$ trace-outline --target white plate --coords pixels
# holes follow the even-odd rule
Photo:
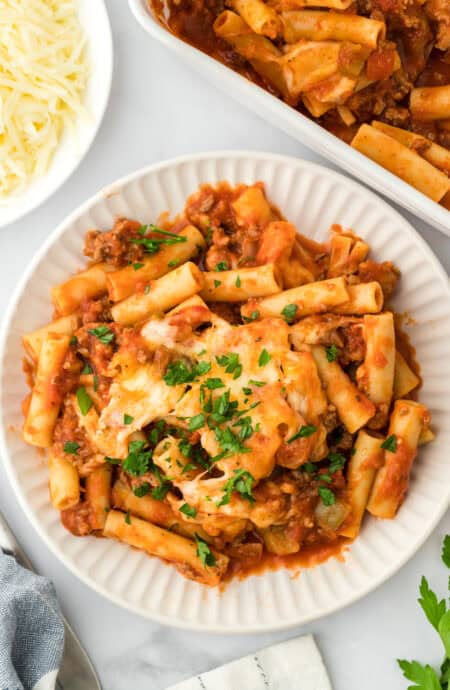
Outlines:
[[[49,198],[68,178],[75,170],[91,146],[101,123],[108,101],[111,85],[113,66],[113,47],[111,29],[104,0],[79,0],[79,16],[81,24],[87,37],[91,68],[91,75],[88,81],[84,103],[89,115],[85,122],[81,117],[77,122],[76,137],[65,131],[48,170],[44,175],[33,180],[23,193],[0,202],[0,228],[17,220],[37,207]]]
[[[163,27],[153,15],[148,0],[129,0],[130,7],[137,20],[149,34],[171,50],[185,63],[189,64],[215,86],[223,91],[226,98],[231,97],[276,127],[280,129],[365,183],[418,216],[450,237],[450,212],[352,148],[320,126],[266,91],[211,57],[178,38]]]
[[[426,539],[448,505],[450,482],[450,396],[450,291],[444,271],[426,244],[405,220],[372,193],[340,175],[310,163],[276,155],[250,152],[223,152],[181,158],[145,168],[112,185],[77,209],[50,237],[28,269],[8,311],[1,348],[0,405],[3,411],[3,454],[8,474],[23,508],[35,528],[55,554],[88,585],[120,605],[139,614],[174,625],[220,632],[247,632],[289,627],[322,616],[351,603],[374,588],[400,568]],[[162,210],[181,211],[188,195],[196,190],[201,183],[225,180],[234,183],[264,180],[269,197],[302,232],[319,241],[324,239],[331,223],[338,222],[353,229],[369,242],[377,259],[394,261],[404,273],[394,307],[400,312],[407,311],[414,320],[409,330],[425,379],[420,399],[431,408],[437,441],[423,448],[414,466],[409,494],[395,521],[366,520],[361,535],[349,551],[344,562],[334,559],[293,579],[292,572],[283,570],[232,582],[222,593],[184,579],[175,569],[126,546],[110,540],[74,537],[61,526],[58,513],[49,505],[47,467],[37,452],[23,444],[18,431],[22,424],[20,404],[27,391],[21,367],[21,334],[47,322],[51,317],[50,289],[82,265],[83,236],[88,228],[110,228],[117,214],[139,219],[145,223],[154,221]]]

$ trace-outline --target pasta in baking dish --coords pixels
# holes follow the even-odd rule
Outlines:
[[[53,289],[54,321],[23,337],[33,388],[24,405],[24,441],[48,451],[50,498],[65,527],[79,537],[89,534],[115,538],[175,565],[184,576],[214,586],[234,576],[269,567],[317,562],[335,554],[358,535],[365,511],[378,518],[394,518],[407,492],[410,470],[419,445],[433,439],[428,409],[414,398],[421,381],[412,350],[398,328],[398,320],[387,305],[400,277],[392,262],[376,263],[369,255],[369,246],[352,231],[333,224],[328,242],[322,244],[301,235],[268,200],[262,183],[232,187],[224,182],[216,186],[204,185],[188,199],[184,211],[172,221],[166,213],[153,226],[120,217],[110,231],[89,230],[84,246],[89,266]]]
[[[148,0],[152,10],[166,29],[264,88],[348,143],[354,148],[450,210],[450,0]]]

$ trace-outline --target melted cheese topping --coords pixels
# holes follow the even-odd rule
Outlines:
[[[83,112],[81,100],[90,73],[85,48],[85,38],[77,17],[76,3],[72,0],[0,0],[0,197],[22,191],[32,177],[42,175],[47,170],[64,129],[73,129],[76,118]]]

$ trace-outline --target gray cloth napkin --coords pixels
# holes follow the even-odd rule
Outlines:
[[[64,627],[54,587],[50,581],[27,570],[18,565],[13,557],[4,555],[0,550],[0,690],[53,690],[62,656],[64,644]]]

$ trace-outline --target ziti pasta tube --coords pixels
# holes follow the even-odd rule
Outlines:
[[[56,510],[65,510],[78,504],[80,497],[80,488],[79,475],[76,468],[65,454],[57,454],[51,448],[48,455],[49,479],[49,487],[51,503]]]
[[[335,306],[348,301],[349,295],[344,277],[342,277],[306,284],[299,287],[290,289],[260,300],[257,305],[258,316],[262,318],[273,316],[283,317],[283,310],[289,309],[293,320],[312,314],[329,311]],[[250,303],[241,307],[241,314],[249,318],[254,310],[254,303]]]
[[[131,325],[143,320],[151,315],[164,312],[197,293],[203,288],[204,282],[203,274],[193,262],[188,262],[149,284],[149,290],[134,294],[113,306],[111,310],[114,321],[126,325]]]
[[[410,96],[410,110],[413,117],[421,121],[444,120],[450,117],[450,85],[436,86],[417,88],[412,89]]]
[[[205,285],[200,295],[207,302],[242,302],[252,297],[264,297],[281,292],[282,287],[274,264],[266,264],[261,266],[217,272],[204,272]]]
[[[23,435],[26,442],[32,445],[45,448],[51,445],[53,433],[61,403],[61,392],[57,380],[69,346],[70,337],[66,335],[49,333],[43,341],[39,357],[34,385],[23,431]]]
[[[366,314],[363,319],[363,335],[366,346],[366,352],[364,361],[357,371],[357,380],[359,386],[375,404],[378,410],[377,421],[377,427],[383,427],[386,422],[393,393],[394,372],[395,364],[395,335],[393,314],[389,312],[376,315]]]
[[[43,342],[49,333],[59,334],[72,336],[79,326],[80,319],[77,314],[73,314],[59,318],[37,330],[23,336],[23,343],[24,347],[33,360],[38,361]]]
[[[92,529],[101,531],[104,527],[107,513],[110,508],[111,480],[112,474],[112,469],[110,465],[104,464],[91,472],[86,479],[86,499],[90,506],[91,514],[91,521]]]
[[[375,405],[355,386],[347,375],[336,361],[329,361],[325,349],[320,346],[313,346],[311,350],[318,369],[319,375],[329,400],[337,409],[339,416],[349,433],[354,433],[367,423],[375,414]]]
[[[376,517],[393,519],[403,500],[409,484],[409,477],[412,464],[416,456],[419,439],[423,428],[428,424],[429,418],[428,412],[424,405],[408,400],[397,400],[391,416],[388,435],[384,444],[384,464],[377,473],[367,508],[370,513]]]
[[[302,39],[307,39],[313,41],[325,41],[330,40],[351,42],[374,49],[377,47],[379,40],[385,37],[386,29],[384,22],[352,14],[345,14],[334,12],[326,12],[311,10],[301,10],[282,13],[284,40],[288,43],[294,43]]]
[[[402,355],[396,350],[395,360],[394,379],[394,398],[399,399],[404,397],[417,387],[420,383],[420,379],[411,369]]]
[[[352,141],[351,146],[414,187],[433,200],[439,202],[450,189],[450,178],[416,153],[391,137],[369,125],[363,123]]]
[[[77,310],[77,309],[84,300],[94,298],[99,296],[107,291],[106,273],[113,270],[113,267],[106,264],[96,264],[90,268],[77,274],[70,278],[65,282],[51,289],[52,300],[58,313],[62,315],[67,315]]]
[[[358,434],[348,466],[347,473],[347,484],[351,508],[351,518],[340,532],[343,536],[354,539],[359,532],[362,519],[364,514],[377,469],[383,464],[383,451],[381,447],[381,439],[370,435],[362,429]]]
[[[281,21],[279,16],[273,8],[261,0],[228,0],[227,4],[233,8],[243,19],[255,33],[266,36],[271,39],[275,39],[280,31],[281,27]]]
[[[323,8],[327,8],[339,10],[345,10],[351,5],[353,0],[277,0],[276,6],[279,11],[284,11],[300,9],[306,7]]]
[[[348,300],[339,304],[331,309],[334,313],[344,315],[363,315],[369,313],[378,313],[382,310],[384,299],[383,292],[381,286],[377,281],[366,283],[361,283],[347,286]]]
[[[175,267],[189,260],[205,247],[205,241],[201,232],[191,224],[179,231],[178,236],[187,238],[185,242],[178,242],[172,245],[162,245],[158,253],[145,259],[138,263],[107,274],[106,278],[108,291],[111,301],[115,302],[125,299],[134,293],[138,286],[161,277]]]
[[[143,520],[129,515],[127,521],[124,513],[112,509],[107,516],[104,532],[105,536],[115,538],[137,548],[145,551],[149,554],[173,563],[182,573],[186,577],[211,586],[219,584],[228,566],[229,559],[225,555],[210,551],[214,565],[210,566],[203,562],[197,553],[198,549],[195,542],[156,526]]]
[[[430,163],[444,172],[450,173],[450,150],[433,142],[425,137],[410,131],[389,125],[382,122],[372,121],[372,126],[376,129],[395,139],[404,145],[414,150]]]

